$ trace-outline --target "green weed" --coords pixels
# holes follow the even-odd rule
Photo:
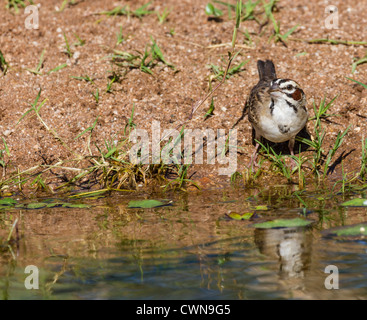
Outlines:
[[[18,14],[20,10],[18,9],[20,8],[24,8],[28,5],[26,3],[27,1],[19,0],[7,0],[6,7],[8,9],[9,9],[13,8],[16,14]],[[35,3],[31,0],[28,0],[28,2],[29,5],[33,5]]]
[[[175,66],[168,62],[165,58],[161,50],[154,39],[152,37],[150,46],[145,47],[144,53],[138,51],[134,54],[128,52],[113,50],[114,54],[109,57],[112,63],[117,66],[128,70],[131,69],[139,69],[143,72],[153,75],[152,69],[160,62],[161,62],[169,67],[174,70],[176,70]]]
[[[208,3],[205,8],[205,12],[208,16],[219,17],[223,15],[223,12],[219,9],[215,8],[213,4],[212,3]]]
[[[78,77],[75,76],[71,76],[71,78],[82,81],[90,82],[88,83],[94,84],[94,79],[87,75]]]
[[[169,14],[170,14],[170,11],[166,8],[165,7],[162,13],[157,12],[157,14],[156,12],[158,18],[159,24],[163,24],[167,19]]]
[[[2,52],[1,51],[0,49],[0,70],[3,74],[5,76],[8,70],[9,66],[8,62],[6,61],[4,56]]]
[[[211,91],[212,87],[212,82],[216,80],[222,81],[225,74],[225,79],[228,79],[236,74],[237,74],[244,71],[243,67],[250,61],[248,60],[244,61],[246,62],[242,62],[236,66],[233,67],[227,70],[222,68],[223,67],[211,64],[209,66],[210,69],[214,74],[209,77],[209,88]]]
[[[275,18],[273,14],[273,11],[275,6],[278,1],[279,0],[272,0],[268,3],[264,4],[264,7],[265,13],[268,19],[272,22],[273,26],[273,35],[269,38],[269,42],[273,37],[275,42],[281,42],[285,45],[288,38],[298,27],[298,25],[295,26],[288,30],[286,33],[282,34],[280,32],[280,24]]]
[[[118,33],[117,34],[117,40],[116,45],[118,45],[122,43],[123,43],[124,39],[124,37],[122,31],[122,26],[120,26],[120,29]]]
[[[26,70],[34,74],[38,75],[42,75],[42,73],[40,71],[43,66],[44,60],[44,55],[46,50],[44,49],[41,54],[38,65],[37,65],[35,69],[30,69],[26,68]]]
[[[65,33],[63,33],[63,35],[65,43],[65,52],[70,58],[74,55],[73,54],[70,47],[69,42],[67,38]]]
[[[96,91],[94,94],[92,94],[97,104],[99,103],[99,97],[100,99],[99,91],[98,87]]]
[[[130,16],[140,18],[147,15],[153,14],[156,12],[147,9],[151,2],[149,2],[135,10],[131,10],[129,6],[127,5],[126,5],[122,7],[119,6],[109,11],[105,11],[97,13],[100,15],[115,16],[120,15],[124,15],[130,17]]]

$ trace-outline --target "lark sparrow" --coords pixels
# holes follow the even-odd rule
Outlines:
[[[295,81],[288,79],[283,79],[277,78],[275,68],[273,62],[269,60],[263,61],[259,60],[257,64],[260,81],[251,91],[250,96],[246,104],[246,108],[248,108],[248,118],[255,132],[255,138],[258,142],[263,137],[272,142],[279,143],[284,142],[289,140],[289,148],[291,155],[294,155],[295,136],[305,127],[308,117],[308,113],[306,107],[306,97],[303,91]],[[255,163],[260,145],[256,141],[255,150],[251,158],[250,167]]]

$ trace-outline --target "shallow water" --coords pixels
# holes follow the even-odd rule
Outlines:
[[[0,247],[0,299],[367,299],[367,242],[363,238],[353,239],[338,239],[324,236],[323,230],[367,221],[367,208],[346,208],[339,205],[344,199],[340,196],[330,197],[304,193],[301,198],[308,205],[306,210],[288,187],[279,186],[261,193],[255,191],[233,190],[163,195],[173,201],[172,205],[153,209],[128,209],[127,205],[130,200],[149,198],[160,199],[162,195],[153,194],[115,195],[97,200],[83,199],[83,203],[93,204],[93,208],[85,209],[58,208],[31,210],[13,210],[0,213],[0,238],[3,243]],[[306,217],[314,222],[311,227],[302,227],[267,229],[258,229],[253,226],[254,222],[277,218]],[[39,289],[29,290],[25,288],[25,267],[35,265],[39,271]],[[337,266],[339,273],[339,289],[325,289],[325,280],[330,274],[324,271],[328,265]],[[225,215],[231,212],[255,212],[250,221],[231,220]],[[16,217],[19,223],[8,246],[5,240]],[[255,210],[258,205],[268,206],[262,210]]]

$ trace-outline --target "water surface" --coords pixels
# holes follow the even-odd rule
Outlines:
[[[96,200],[82,199],[93,207],[86,209],[55,208],[49,209],[0,211],[0,287],[1,299],[367,299],[367,243],[363,238],[353,239],[340,239],[324,236],[323,230],[367,221],[367,208],[348,208],[339,206],[344,199],[340,196],[328,197],[315,194],[303,194],[302,199],[307,205],[306,209],[288,187],[279,186],[263,192],[231,189],[193,193],[161,194],[138,193],[133,195],[116,194]],[[257,229],[252,225],[257,221],[296,217],[303,217],[314,221],[311,227],[302,227],[267,229]],[[128,209],[127,205],[130,200],[149,198],[161,199],[163,195],[173,201],[172,205],[153,209]],[[26,278],[25,269],[29,264],[39,268],[39,290],[26,290],[24,283]],[[325,279],[330,275],[324,271],[328,265],[335,265],[339,271],[339,290],[329,290],[325,289]],[[248,221],[231,220],[225,215],[233,212],[242,213],[253,212],[253,217]],[[12,224],[17,217],[18,223],[9,243],[5,242]],[[259,205],[268,207],[261,210],[255,210]]]

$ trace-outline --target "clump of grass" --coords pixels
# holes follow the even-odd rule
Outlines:
[[[147,45],[145,48],[144,53],[138,51],[134,54],[127,52],[117,50],[113,50],[114,53],[109,57],[112,63],[117,66],[128,70],[131,69],[139,69],[143,72],[153,75],[152,69],[160,62],[161,62],[169,67],[174,70],[176,70],[175,66],[167,61],[164,56],[160,48],[156,42],[152,37],[150,46]]]
[[[4,76],[5,76],[8,70],[9,66],[8,62],[6,61],[4,56],[1,50],[0,51],[0,69]]]
[[[20,11],[19,8],[25,8],[27,5],[27,1],[21,0],[7,0],[6,7],[8,9],[12,9],[12,7],[17,15]],[[32,0],[28,0],[28,4],[31,5],[35,4],[34,3]]]
[[[262,154],[269,160],[270,160],[272,166],[274,167],[287,179],[288,183],[292,182],[292,170],[287,165],[285,161],[285,157],[280,153],[280,154],[276,153],[269,145],[263,145],[260,141],[256,141],[260,144],[262,150]]]
[[[313,170],[320,180],[322,176],[324,180],[328,173],[329,168],[332,160],[336,153],[339,149],[343,141],[345,136],[349,130],[350,126],[343,132],[339,132],[333,146],[325,156],[325,152],[323,144],[326,133],[325,129],[321,125],[322,120],[326,121],[333,116],[338,116],[335,114],[328,114],[327,112],[333,104],[337,97],[336,95],[330,102],[326,104],[326,96],[321,102],[317,108],[315,102],[313,102],[313,105],[315,116],[309,119],[315,121],[314,128],[314,136],[312,140],[304,138],[298,137],[296,139],[301,142],[313,148],[313,158],[310,162]]]
[[[151,3],[152,2],[148,2],[135,10],[131,10],[129,6],[128,5],[122,6],[124,7],[118,6],[113,9],[109,11],[105,11],[97,13],[99,15],[115,16],[120,15],[124,15],[129,17],[133,17],[142,18],[142,17],[147,15],[154,14],[155,12],[147,9]]]
[[[76,136],[76,140],[86,135],[86,142],[85,149],[81,154],[73,152],[60,137],[55,130],[51,129],[41,117],[40,110],[45,104],[47,99],[40,102],[41,95],[40,89],[35,100],[30,104],[31,108],[24,113],[18,122],[17,125],[31,113],[35,113],[38,119],[48,132],[72,154],[74,159],[60,160],[53,164],[45,163],[15,174],[8,179],[1,181],[0,185],[2,189],[17,186],[20,190],[24,190],[24,185],[28,182],[33,190],[38,191],[71,190],[75,185],[79,188],[90,188],[98,186],[98,191],[87,191],[87,195],[103,192],[113,191],[128,192],[136,188],[138,183],[146,184],[151,180],[164,182],[163,189],[185,190],[186,186],[193,185],[199,187],[188,176],[190,164],[172,163],[165,163],[162,158],[161,163],[152,165],[142,161],[134,164],[130,159],[130,153],[132,149],[131,135],[136,127],[134,116],[135,105],[132,110],[131,116],[122,132],[104,141],[103,145],[94,144],[97,152],[92,150],[92,136],[98,124],[98,116],[92,125]],[[58,180],[62,179],[63,183],[54,189],[49,188],[49,180],[55,175]],[[1,164],[6,165],[3,154],[9,152],[4,139],[5,148],[0,154]],[[57,171],[67,172],[70,174],[58,174]],[[53,175],[45,177],[45,173],[50,173]],[[138,153],[143,153],[141,148]],[[176,139],[175,144],[180,141]],[[172,153],[173,146],[169,153]]]

